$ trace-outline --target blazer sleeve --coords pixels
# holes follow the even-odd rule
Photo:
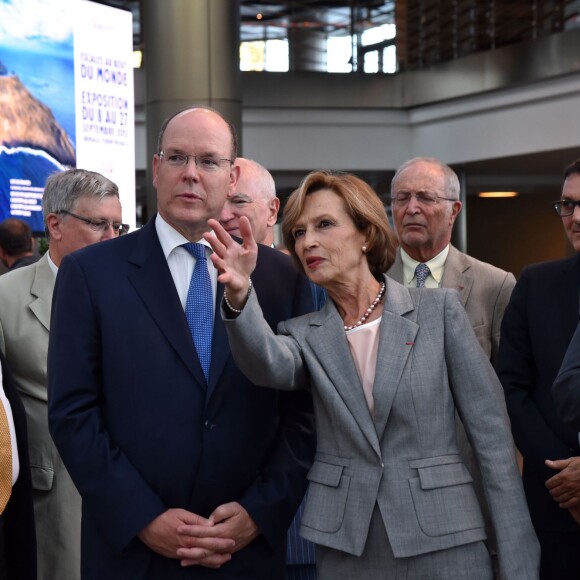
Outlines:
[[[53,298],[48,360],[48,407],[50,431],[63,461],[83,499],[83,510],[88,510],[118,551],[124,549],[148,523],[165,511],[166,507],[119,447],[114,444],[108,433],[100,407],[102,375],[100,333],[95,306],[92,301],[87,282],[75,257],[69,254],[60,266]]]
[[[297,391],[279,393],[278,401],[280,424],[276,441],[262,468],[260,475],[239,500],[254,520],[264,537],[273,545],[284,537],[305,493],[307,485],[306,476],[314,458],[315,448],[314,420],[311,395],[304,389],[308,384],[308,377],[299,355],[297,345],[290,338],[281,338],[280,342],[263,316],[256,297],[256,291],[251,294],[249,303],[255,307],[242,310],[242,325],[250,331],[249,335],[261,341],[260,346],[254,345],[247,353],[233,358],[243,372],[253,383],[268,386],[276,386],[276,382],[269,381],[273,377],[265,375],[268,368],[280,365],[289,370],[290,366],[285,360],[291,357],[295,364],[295,370],[292,374]],[[296,316],[312,310],[312,289],[306,278],[301,275],[296,276],[292,315]],[[284,354],[273,352],[269,360],[261,345],[268,343],[285,342]],[[249,376],[257,377],[257,373],[252,373],[252,369],[264,371],[261,380],[255,381]],[[265,298],[266,303],[272,297],[270,292]]]
[[[549,477],[551,471],[544,464],[545,460],[566,458],[570,456],[570,449],[556,436],[539,411],[533,395],[536,384],[537,371],[528,322],[527,305],[529,289],[529,271],[525,268],[514,289],[503,319],[497,371],[503,387],[514,440],[526,463],[535,470],[543,472]]]
[[[580,432],[580,324],[574,334],[566,353],[560,370],[552,388],[552,395],[559,415],[562,421],[576,430]]]
[[[289,336],[284,336],[286,325],[282,322],[277,329],[282,335],[276,335],[265,321],[256,292],[252,292],[240,315],[234,318],[230,318],[222,303],[221,312],[227,331],[232,354],[239,368],[248,379],[257,385],[282,390],[292,390],[309,387],[308,374],[301,356],[301,350],[296,340]]]
[[[493,367],[481,349],[457,295],[453,293],[447,293],[445,304],[445,353],[450,382],[456,406],[475,454],[482,475],[483,487],[496,536],[501,578],[528,579],[537,578],[539,569],[539,548],[530,518],[518,469],[502,390]]]

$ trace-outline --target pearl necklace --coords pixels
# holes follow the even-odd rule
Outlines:
[[[385,291],[385,284],[386,283],[382,282],[378,293],[376,297],[369,307],[361,317],[355,324],[348,326],[344,324],[344,330],[349,331],[362,325],[368,318],[374,310],[381,300],[383,295]]]

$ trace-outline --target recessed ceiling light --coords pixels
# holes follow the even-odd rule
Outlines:
[[[518,192],[512,191],[489,191],[487,192],[482,192],[478,193],[478,197],[485,198],[509,198],[519,196]]]

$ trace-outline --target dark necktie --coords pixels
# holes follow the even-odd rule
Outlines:
[[[213,331],[213,296],[211,283],[207,266],[207,262],[204,245],[197,243],[188,243],[183,245],[189,253],[195,257],[196,261],[190,282],[187,296],[185,312],[187,320],[196,350],[207,382],[209,381],[209,376],[211,360],[211,347]]]
[[[425,282],[430,273],[429,267],[424,263],[419,263],[416,268],[415,272],[416,278],[416,285],[419,289],[425,287]]]

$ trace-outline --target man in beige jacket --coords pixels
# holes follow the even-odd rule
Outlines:
[[[47,182],[43,198],[43,211],[45,228],[49,239],[49,249],[37,263],[12,271],[0,277],[0,347],[5,354],[7,363],[12,372],[27,413],[29,448],[36,526],[39,580],[80,580],[80,543],[81,499],[62,462],[49,434],[47,419],[47,360],[52,296],[56,275],[62,258],[69,253],[91,244],[115,237],[126,231],[127,227],[121,223],[121,207],[117,185],[100,174],[79,169],[73,169],[51,176]]]

